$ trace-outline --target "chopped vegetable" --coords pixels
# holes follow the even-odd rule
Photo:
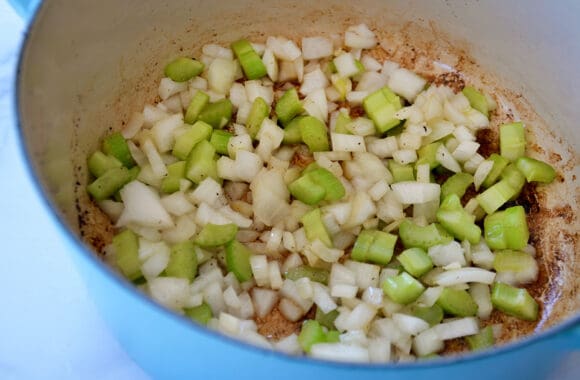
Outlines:
[[[194,59],[186,57],[180,57],[171,62],[165,66],[164,72],[167,77],[176,82],[184,82],[189,80],[201,74],[204,68],[204,64]]]

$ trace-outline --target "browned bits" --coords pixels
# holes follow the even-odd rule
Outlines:
[[[478,151],[482,156],[487,158],[493,153],[499,152],[499,143],[498,130],[491,128],[486,128],[477,130],[476,135],[477,142],[481,144]]]
[[[277,306],[271,311],[271,312],[262,318],[255,317],[255,320],[258,327],[258,332],[262,335],[270,339],[279,340],[294,333],[299,333],[302,320],[295,322],[288,321],[281,313]],[[313,318],[313,315],[311,315],[305,319]],[[308,314],[313,314],[312,311]],[[312,307],[311,311],[314,310]]]
[[[433,83],[436,86],[445,86],[449,87],[456,93],[462,91],[465,86],[465,82],[460,73],[454,71],[448,72],[435,76]]]
[[[309,150],[307,146],[303,145],[299,145],[294,154],[291,161],[292,165],[298,166],[303,168],[314,162],[314,158],[312,154]]]

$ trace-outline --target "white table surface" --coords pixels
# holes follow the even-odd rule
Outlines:
[[[14,74],[17,61],[17,53],[23,36],[25,25],[4,0],[0,0],[0,216],[1,244],[0,255],[0,380],[20,379],[101,380],[114,379],[143,380],[150,379],[124,352],[102,321],[66,251],[64,243],[34,188],[20,156],[15,133],[13,99]],[[580,371],[580,353],[574,353],[551,379],[578,379]]]

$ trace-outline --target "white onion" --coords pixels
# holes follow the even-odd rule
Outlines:
[[[429,328],[429,324],[420,318],[404,314],[399,313],[395,313],[391,316],[394,322],[400,330],[409,335],[414,336]]]
[[[464,255],[463,250],[460,243],[453,241],[449,243],[444,245],[437,245],[433,246],[428,249],[428,254],[431,258],[435,266],[445,266],[449,265],[453,263],[457,263],[461,266],[466,266],[466,261]]]
[[[411,181],[405,181],[391,184],[391,187],[394,194],[401,203],[408,204],[414,204],[423,203],[439,199],[440,195],[440,185],[433,183],[422,183]]]
[[[413,341],[413,351],[419,356],[425,356],[439,351],[444,348],[444,342],[437,334],[434,329],[429,329],[424,331],[415,337]]]
[[[145,227],[168,228],[174,225],[170,216],[163,207],[157,193],[146,185],[136,181],[132,181],[123,187],[120,192],[120,195],[125,207],[117,223],[118,227],[124,226],[130,223],[138,224]]]
[[[474,175],[474,182],[475,190],[478,192],[479,188],[493,168],[494,164],[492,160],[484,160],[478,167]]]
[[[442,323],[433,327],[432,328],[440,339],[445,340],[453,339],[465,336],[473,335],[479,333],[479,325],[477,319],[472,317],[468,317]]]
[[[355,59],[350,53],[343,52],[335,58],[333,61],[336,67],[337,72],[341,77],[346,78],[350,77],[358,73],[359,69],[356,64]]]
[[[188,280],[186,279],[170,277],[158,277],[148,281],[148,288],[152,298],[157,302],[170,309],[177,310],[183,307],[189,296],[189,287]]]
[[[228,93],[234,81],[236,70],[236,62],[227,58],[217,58],[212,61],[207,70],[207,77],[209,88],[214,91],[220,94],[224,94]]]
[[[326,122],[328,119],[328,103],[326,98],[325,89],[318,89],[310,92],[306,97],[303,102],[303,107],[307,114],[317,118],[323,122]]]
[[[273,290],[257,287],[252,288],[252,297],[255,309],[256,315],[261,318],[265,317],[275,306],[278,301],[279,297],[278,292]]]
[[[415,98],[423,89],[427,81],[408,69],[399,68],[390,73],[388,85],[391,90],[397,94],[412,102]]]
[[[296,355],[301,354],[302,350],[298,340],[298,336],[294,333],[281,339],[273,344],[274,348],[279,351],[292,355]]]
[[[312,345],[310,353],[312,357],[325,360],[349,362],[356,362],[365,363],[370,361],[368,350],[362,347],[338,343],[319,343]]]
[[[148,160],[151,166],[152,173],[154,174],[156,178],[160,179],[168,174],[167,169],[163,160],[153,143],[150,139],[146,139],[142,147],[143,151],[147,157]]]
[[[464,268],[446,271],[435,276],[434,275],[433,281],[440,286],[451,286],[466,283],[473,283],[492,284],[495,278],[495,273],[479,268],[470,268]]]
[[[491,298],[489,286],[485,284],[475,283],[470,285],[469,292],[475,302],[478,306],[477,316],[483,320],[488,319],[492,311],[493,307],[491,302]]]
[[[288,320],[292,322],[298,321],[305,313],[303,309],[290,300],[286,298],[282,298],[278,306],[280,311],[284,317]]]
[[[327,38],[319,36],[314,37],[306,37],[302,38],[302,55],[305,60],[311,60],[323,58],[331,56],[333,52],[333,48],[332,41]]]

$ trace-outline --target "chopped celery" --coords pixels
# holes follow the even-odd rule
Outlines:
[[[467,86],[461,91],[466,97],[469,100],[470,106],[483,114],[487,117],[489,117],[489,108],[487,100],[484,94],[483,94],[472,86]]]
[[[181,160],[185,160],[188,156],[195,145],[202,140],[206,140],[212,135],[212,126],[202,121],[197,121],[183,133],[175,138],[175,142],[172,153],[176,157]]]
[[[186,161],[178,161],[167,166],[168,175],[163,178],[161,185],[161,191],[164,193],[172,193],[177,191],[180,189],[180,185],[181,179],[185,179],[185,173]]]
[[[388,162],[388,167],[393,177],[393,183],[408,181],[414,181],[415,177],[413,167],[410,165],[402,165],[391,159]]]
[[[348,114],[347,112],[339,112],[337,117],[336,119],[334,132],[336,133],[347,134],[351,134],[351,133],[347,128],[347,126],[352,120]]]
[[[316,208],[303,215],[301,219],[308,240],[312,242],[317,239],[324,243],[328,248],[333,246],[331,238],[323,222],[320,208]]]
[[[532,182],[551,183],[555,178],[556,172],[552,166],[542,161],[537,160],[529,157],[521,157],[516,161],[516,165],[519,170],[525,177],[528,182]]]
[[[302,142],[302,137],[300,131],[300,121],[306,116],[298,116],[291,120],[284,128],[284,133],[283,144],[297,144]]]
[[[492,214],[497,210],[517,193],[512,187],[507,180],[501,180],[490,187],[483,192],[477,195],[476,198],[479,204],[487,214]]]
[[[96,151],[89,157],[88,162],[88,168],[90,173],[95,177],[99,177],[109,170],[109,169],[122,167],[123,165],[118,159],[112,156],[106,155],[100,151]]]
[[[415,167],[422,164],[429,164],[430,169],[434,169],[440,165],[439,161],[436,158],[436,154],[441,144],[440,142],[434,142],[427,145],[423,146],[417,151],[418,159],[415,164]]]
[[[130,169],[135,165],[135,161],[133,159],[126,141],[120,132],[116,132],[104,138],[102,147],[104,153],[108,155],[112,156],[116,158],[126,167]]]
[[[514,206],[503,211],[499,211],[487,216],[484,221],[484,237],[488,246],[492,249],[523,249],[528,244],[529,232],[527,224],[525,211],[522,206]]]
[[[316,268],[309,266],[305,265],[301,265],[290,269],[284,274],[286,278],[294,281],[300,278],[307,277],[312,281],[321,283],[327,286],[329,278],[329,271],[325,269],[321,268]]]
[[[308,320],[303,323],[299,336],[298,334],[298,341],[301,347],[304,351],[308,353],[313,345],[319,343],[325,343],[327,340],[326,334],[320,323],[314,320]]]
[[[245,39],[241,39],[231,44],[231,47],[239,62],[247,78],[251,80],[259,79],[266,75],[267,73],[266,67],[260,57],[254,49],[249,41]]]
[[[326,192],[324,187],[315,182],[311,176],[307,175],[303,175],[288,185],[288,189],[293,197],[308,205],[313,205],[317,204],[325,198]]]
[[[120,270],[124,276],[130,280],[134,280],[141,277],[141,264],[138,253],[139,245],[137,235],[132,231],[127,229],[119,233],[113,237],[112,242],[114,249],[115,259],[116,265]]]
[[[300,133],[302,141],[307,145],[312,152],[323,151],[327,151],[330,149],[329,142],[328,131],[326,125],[318,119],[312,116],[306,116],[300,119],[299,124]]]
[[[206,325],[213,316],[211,308],[208,304],[204,302],[200,305],[192,308],[185,308],[184,311],[186,315],[194,321],[202,325]]]
[[[296,88],[292,88],[287,90],[278,101],[275,107],[275,111],[279,121],[284,127],[296,116],[303,112],[303,108],[297,92]]]
[[[498,273],[509,273],[516,274],[516,277],[522,278],[522,274],[526,279],[536,277],[538,268],[535,258],[529,254],[525,252],[513,250],[501,250],[495,252],[493,264],[494,270]]]
[[[315,168],[307,173],[308,176],[313,179],[313,181],[324,188],[325,192],[325,201],[336,201],[342,199],[345,195],[345,189],[343,185],[339,179],[332,173],[328,170],[323,168]]]
[[[509,164],[509,160],[500,155],[496,153],[492,153],[488,159],[492,160],[494,164],[493,165],[492,169],[486,177],[483,183],[483,187],[487,188],[493,185],[498,179],[505,168]]]
[[[434,326],[440,323],[444,317],[444,313],[442,308],[439,305],[435,304],[430,307],[422,306],[418,306],[416,305],[411,308],[411,312],[414,316],[422,319],[427,322],[430,326]]]
[[[398,275],[387,278],[382,285],[383,290],[390,299],[397,303],[406,305],[414,301],[424,292],[425,288],[421,283],[406,272],[403,272]]]
[[[492,303],[495,308],[505,313],[524,320],[531,321],[537,320],[539,307],[537,302],[529,294],[526,289],[517,288],[503,283],[498,282],[493,285],[491,296]]]
[[[397,258],[397,259],[402,265],[405,270],[406,271],[415,277],[420,277],[426,273],[433,268],[433,264],[431,259],[427,253],[423,249],[415,247],[416,248],[409,248],[403,251]]]
[[[133,172],[125,167],[118,167],[110,169],[92,182],[92,183],[87,186],[87,191],[95,200],[100,201],[111,197],[126,184],[132,180],[133,180]]]
[[[234,239],[229,242],[226,246],[226,266],[228,271],[233,273],[240,282],[245,282],[252,279],[253,275],[250,262],[250,258],[253,254],[253,252],[243,244]]]
[[[335,328],[334,321],[335,321],[339,314],[338,310],[335,309],[327,313],[323,313],[321,309],[317,307],[316,310],[315,316],[315,320],[320,323],[323,327],[325,327],[330,330],[336,329]]]
[[[198,245],[202,247],[215,247],[220,246],[226,244],[234,239],[237,233],[238,229],[237,225],[232,223],[228,224],[220,225],[209,223],[204,226],[195,239],[194,242]]]
[[[375,230],[362,230],[356,240],[351,253],[351,258],[356,261],[369,262],[384,265],[388,264],[391,260],[396,242],[397,236],[386,232]]]
[[[518,158],[523,157],[525,153],[526,143],[524,126],[522,122],[516,122],[514,123],[504,124],[500,126],[500,134],[499,138],[500,142],[500,154],[512,162],[516,161]]]
[[[462,206],[459,197],[455,194],[450,194],[444,199],[436,213],[437,221],[448,231],[455,237],[461,241],[466,240],[473,244],[479,243],[481,236],[481,229],[475,224],[473,216],[468,213]]]
[[[444,288],[437,301],[437,304],[448,314],[459,317],[464,317],[475,316],[478,310],[478,306],[467,291],[453,288]]]
[[[452,194],[456,194],[459,198],[463,197],[463,196],[470,185],[473,184],[474,179],[473,175],[464,172],[460,172],[453,175],[446,180],[441,186],[441,200],[445,199],[448,195]]]
[[[215,149],[208,140],[203,140],[195,145],[188,157],[185,170],[185,174],[186,178],[197,184],[203,181],[205,178],[210,177],[216,180],[219,180],[217,173],[216,153]]]
[[[436,223],[433,223],[427,226],[419,226],[408,219],[404,219],[399,226],[399,236],[405,248],[416,247],[422,248],[424,251],[435,245],[446,244],[452,241],[453,237],[440,225]]]
[[[214,103],[210,103],[205,106],[199,115],[198,119],[205,122],[209,124],[214,128],[222,128],[228,124],[232,116],[233,110],[233,105],[229,99],[223,99]]]
[[[374,123],[378,133],[382,134],[392,128],[400,124],[400,120],[395,117],[395,113],[402,108],[401,99],[387,87],[384,87],[372,93],[363,99],[363,107],[366,113]]]
[[[481,329],[479,333],[465,338],[469,348],[473,351],[481,350],[487,348],[493,347],[495,341],[493,333],[493,330],[491,326],[486,326],[485,328]]]
[[[506,180],[512,189],[513,189],[514,193],[510,198],[510,200],[515,200],[520,193],[524,186],[526,182],[524,175],[518,170],[515,164],[509,164],[502,172],[500,176],[502,180]]]
[[[197,256],[193,242],[189,241],[184,241],[184,242],[176,244],[171,248],[171,254],[169,262],[165,270],[165,275],[172,277],[185,278],[191,281],[194,279],[197,273]]]
[[[184,122],[190,124],[194,124],[197,120],[200,114],[205,107],[209,102],[210,96],[199,89],[192,98],[187,108],[186,113],[184,117]]]
[[[164,74],[172,80],[176,82],[184,82],[189,80],[197,76],[203,72],[204,67],[203,63],[194,59],[186,57],[181,57],[174,60],[166,65],[164,70]]]
[[[252,138],[256,138],[257,135],[265,118],[269,115],[270,111],[270,107],[263,98],[257,97],[252,104],[252,106],[246,122],[246,127],[248,132]]]
[[[228,155],[228,145],[229,141],[234,135],[224,130],[213,130],[210,138],[210,142],[213,146],[218,154]]]

